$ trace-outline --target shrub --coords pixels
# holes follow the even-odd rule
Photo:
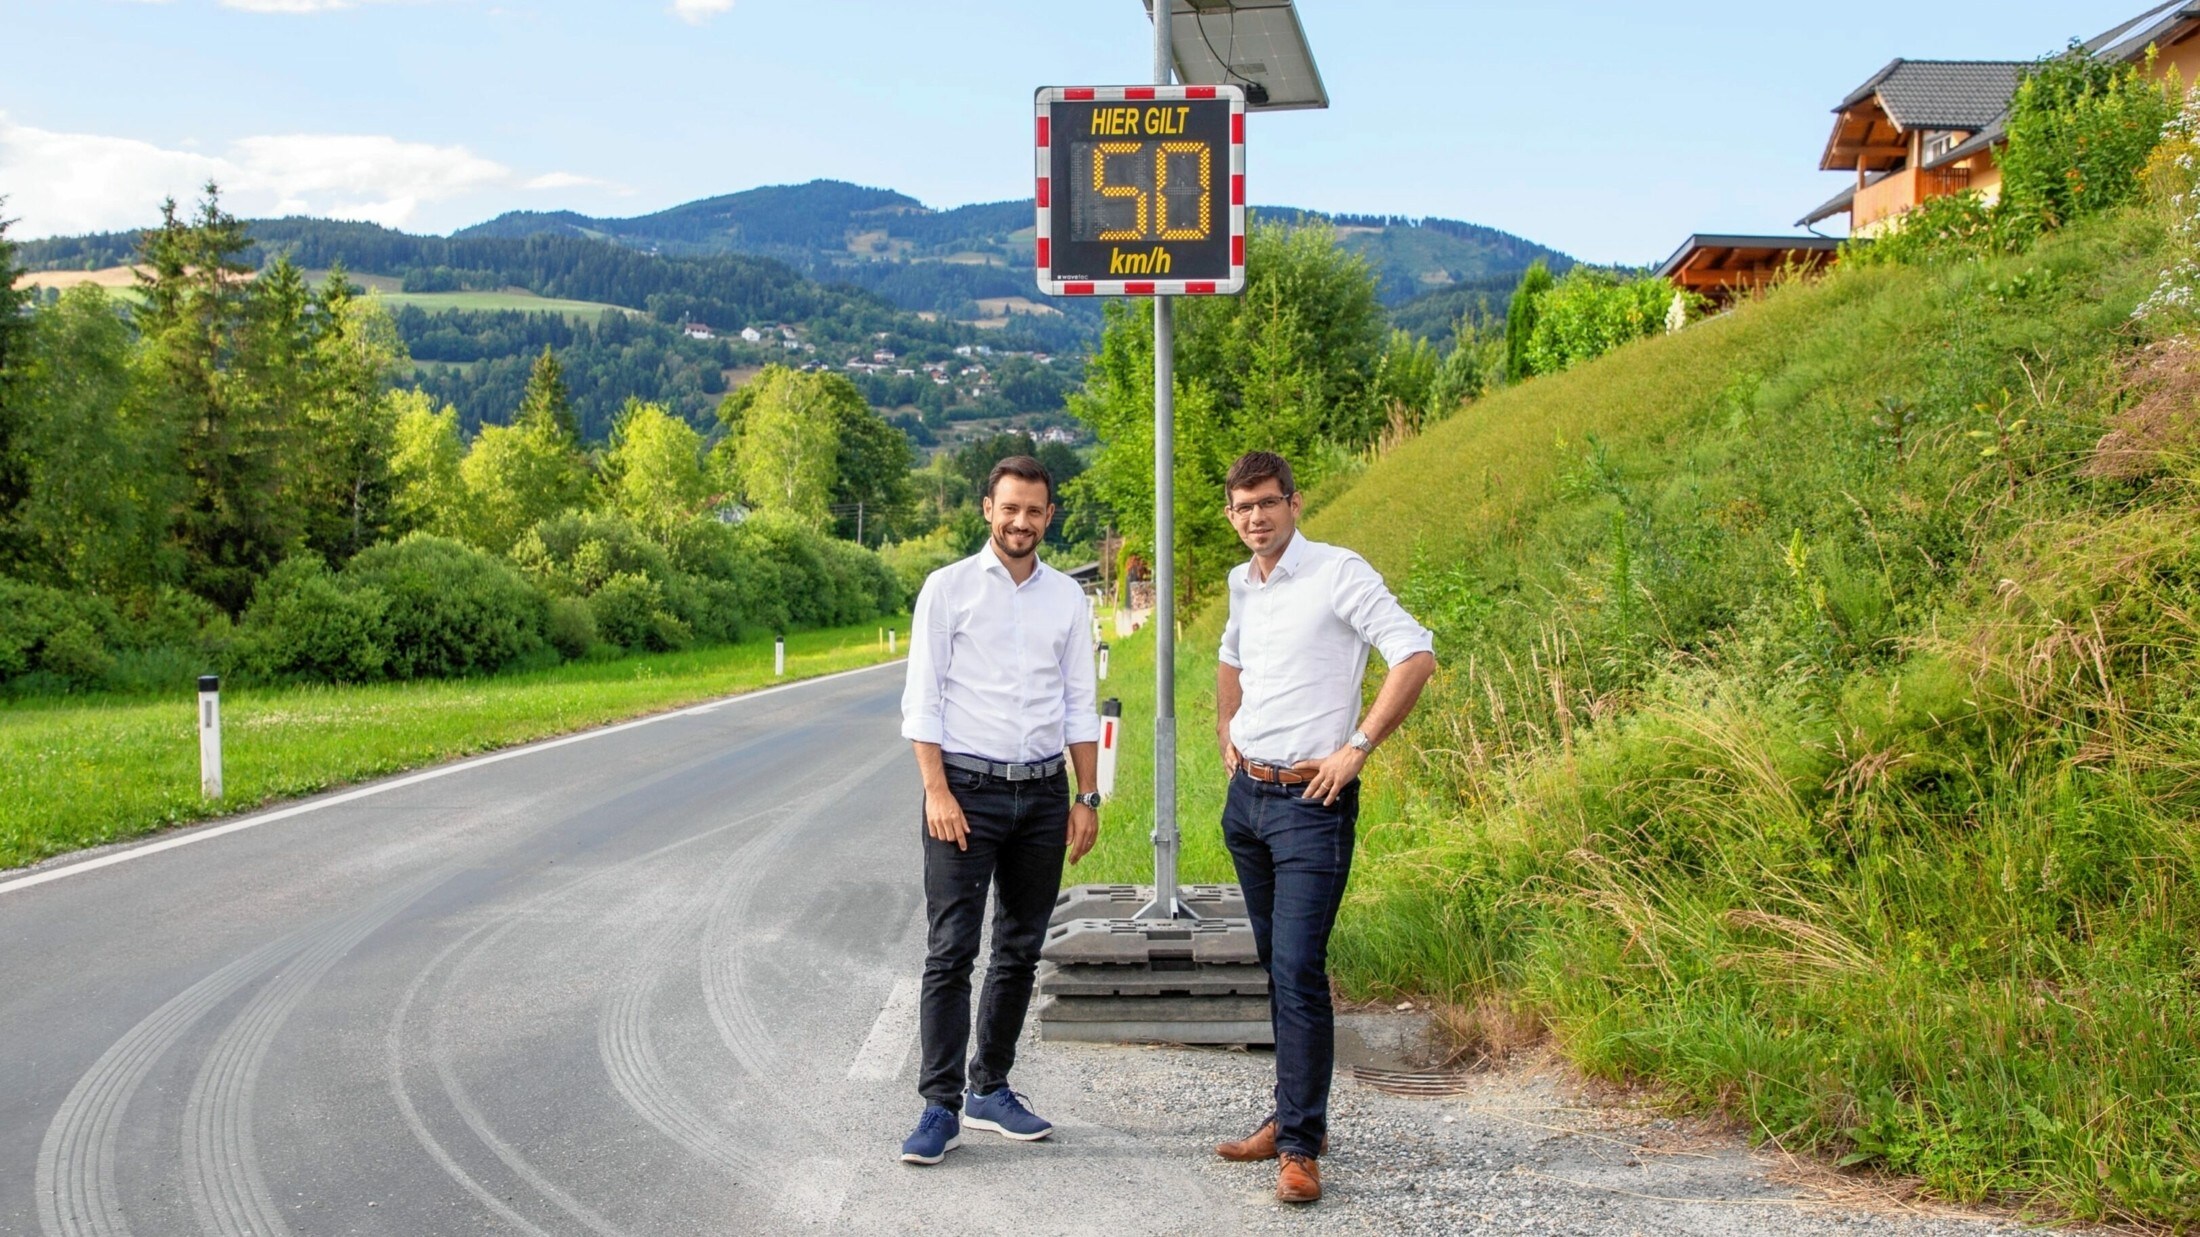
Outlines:
[[[388,598],[376,588],[348,588],[316,556],[300,555],[286,560],[259,583],[245,612],[236,669],[251,677],[349,682],[373,681],[387,676],[391,651]]]
[[[1909,264],[1952,258],[1968,258],[2008,248],[2005,220],[1977,191],[1967,191],[1931,199],[1901,214],[1890,228],[1873,237],[1853,237],[1841,244],[1839,262],[1852,265]]]
[[[554,597],[549,599],[546,614],[545,637],[549,645],[565,658],[575,660],[585,656],[597,640],[597,627],[593,611],[587,601],[573,597]]]
[[[1622,282],[1610,273],[1577,267],[1538,298],[1533,328],[1526,344],[1526,363],[1533,374],[1556,373],[1636,339],[1662,332],[1676,289],[1663,278],[1651,277]]]
[[[112,648],[121,642],[122,625],[114,607],[102,599],[19,581],[0,575],[0,682],[35,673],[52,686],[67,690],[97,686],[112,666]]]
[[[2136,65],[2113,64],[2075,48],[2040,62],[2025,75],[2011,101],[2007,124],[2008,141],[1999,158],[2006,209],[2032,231],[2058,227],[2135,200],[2141,188],[2141,174],[2175,109],[2170,94]]]
[[[446,677],[492,672],[543,648],[546,598],[511,566],[481,550],[425,533],[415,533],[396,543],[375,545],[354,557],[341,574],[349,587],[375,590],[387,599],[386,618],[389,642],[389,673],[397,678]]]
[[[913,597],[932,573],[964,556],[951,529],[943,526],[924,536],[892,544],[879,551],[879,557],[886,567],[895,574],[904,595]]]
[[[667,651],[685,647],[691,637],[688,627],[665,609],[663,593],[657,581],[636,573],[618,572],[602,584],[588,599],[598,633],[606,640],[628,651]]]

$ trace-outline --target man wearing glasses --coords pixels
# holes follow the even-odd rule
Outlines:
[[[1302,504],[1288,462],[1272,452],[1251,452],[1236,460],[1225,478],[1228,518],[1253,557],[1228,575],[1229,611],[1218,666],[1218,740],[1230,780],[1222,821],[1224,837],[1242,885],[1260,960],[1269,973],[1277,1077],[1272,1114],[1251,1136],[1216,1147],[1223,1158],[1244,1161],[1280,1158],[1277,1198],[1297,1204],[1320,1199],[1318,1156],[1327,1147],[1326,1109],[1334,1063],[1333,1014],[1326,963],[1328,941],[1349,876],[1359,804],[1359,774],[1370,752],[1408,716],[1435,667],[1431,634],[1408,615],[1365,559],[1350,550],[1309,540],[1295,530]],[[1361,716],[1362,687],[1371,645],[1389,667],[1374,704]]]

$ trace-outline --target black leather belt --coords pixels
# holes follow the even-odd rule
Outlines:
[[[962,770],[981,773],[1012,782],[1036,780],[1053,776],[1062,770],[1065,762],[1063,757],[1058,756],[1036,763],[997,763],[973,756],[943,752],[941,758],[945,766]]]

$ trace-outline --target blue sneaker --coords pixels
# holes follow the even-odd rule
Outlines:
[[[982,1095],[974,1091],[966,1093],[963,1122],[972,1128],[994,1131],[1014,1140],[1031,1141],[1046,1138],[1053,1130],[1051,1123],[1033,1113],[1024,1105],[1022,1096],[1003,1086],[988,1094]]]
[[[927,1165],[939,1163],[948,1152],[961,1144],[960,1122],[956,1113],[942,1105],[933,1104],[926,1107],[915,1130],[904,1141],[900,1157],[904,1162]]]

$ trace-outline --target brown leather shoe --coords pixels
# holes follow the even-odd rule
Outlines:
[[[1280,1202],[1299,1204],[1316,1202],[1322,1197],[1318,1164],[1315,1159],[1296,1152],[1283,1152],[1281,1156],[1276,1192],[1276,1196]]]
[[[1272,1117],[1244,1139],[1218,1144],[1215,1151],[1221,1158],[1241,1162],[1249,1162],[1273,1159],[1278,1155],[1275,1123]],[[1326,1154],[1328,1142],[1325,1134],[1320,1149]]]

